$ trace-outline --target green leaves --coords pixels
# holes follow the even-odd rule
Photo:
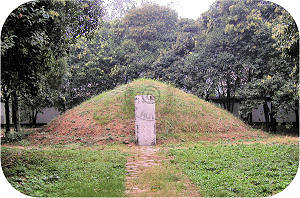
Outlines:
[[[53,100],[59,97],[58,91],[61,81],[62,76],[65,71],[66,63],[63,58],[68,54],[70,44],[76,41],[78,37],[91,35],[96,28],[101,24],[102,11],[101,2],[97,0],[91,1],[87,0],[63,1],[50,0],[48,1],[31,1],[20,6],[11,13],[7,19],[3,27],[1,37],[1,44],[3,48],[1,52],[1,79],[1,87],[6,87],[1,90],[4,95],[8,95],[8,101],[10,91],[16,91],[23,101],[23,105],[32,109],[39,110],[39,108],[47,106],[53,106],[56,101]]]

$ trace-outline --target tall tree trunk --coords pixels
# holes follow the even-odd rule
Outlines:
[[[5,137],[9,137],[8,136],[10,132],[10,117],[9,113],[10,115],[9,102],[9,98],[6,98],[5,101],[5,117],[6,121],[5,132]]]
[[[232,101],[230,97],[230,94],[227,93],[226,103],[226,107],[227,111],[228,111],[232,113],[231,108],[232,110],[231,105],[232,105]]]
[[[275,117],[275,113],[273,109],[272,108],[272,103],[271,103],[270,118],[270,128],[269,126],[270,130],[270,131],[275,132],[277,127],[277,123]]]
[[[235,97],[233,97],[232,96],[231,104],[230,108],[231,106],[230,112],[233,113],[234,109],[235,101]]]
[[[229,84],[229,80],[227,80],[227,88],[226,92],[227,102],[227,108],[226,106],[227,111],[231,112],[231,90]],[[227,78],[229,78],[228,76]]]
[[[37,121],[37,117],[38,111],[36,109],[34,117],[34,125],[36,126]]]
[[[295,124],[296,126],[295,127],[299,129],[299,109],[296,109],[295,112],[296,120]]]
[[[268,128],[269,130],[269,128],[270,124],[269,126],[270,122],[269,112],[269,108],[266,101],[265,103],[264,101],[263,108],[265,117],[266,125]]]
[[[31,124],[32,128],[34,126],[36,126],[37,115],[37,111],[38,110],[34,109],[34,107],[32,107],[31,114],[32,114],[31,117]]]
[[[248,114],[248,123],[251,124],[252,124],[252,112]]]
[[[14,127],[15,132],[19,132],[20,130],[20,125],[19,108],[18,99],[16,91],[13,91],[12,94],[12,120]]]
[[[224,100],[223,98],[221,103],[223,104],[223,108],[226,109],[227,109],[226,104],[225,98]]]

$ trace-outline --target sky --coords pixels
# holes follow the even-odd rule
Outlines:
[[[177,11],[180,18],[188,18],[197,19],[201,14],[209,9],[210,5],[211,5],[217,0],[153,0],[156,2],[161,5],[167,5],[173,2],[171,7]],[[300,5],[299,0],[268,0],[270,1],[278,4],[285,8],[293,16],[297,24],[299,28],[300,26],[300,14],[299,9]]]
[[[180,18],[188,18],[197,19],[201,14],[209,9],[210,5],[212,5],[215,0],[153,0],[156,2],[161,5],[166,5],[171,4],[171,7],[177,11]]]

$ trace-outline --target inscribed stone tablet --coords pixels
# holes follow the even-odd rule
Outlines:
[[[135,97],[135,132],[137,144],[143,146],[147,146],[154,145],[156,144],[156,140],[155,119],[155,100],[153,96],[149,95],[139,95]]]

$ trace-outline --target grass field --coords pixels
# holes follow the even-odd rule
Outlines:
[[[136,181],[136,185],[143,186],[142,188],[149,188],[151,192],[138,193],[142,196],[189,196],[189,188],[185,185],[192,182],[196,190],[202,196],[213,196],[222,197],[234,196],[253,197],[270,196],[280,192],[288,186],[297,172],[299,159],[299,148],[297,144],[265,143],[245,142],[248,144],[240,143],[225,143],[204,141],[202,142],[186,142],[182,144],[173,144],[158,146],[161,151],[157,158],[163,161],[160,166],[154,166],[144,170]],[[113,143],[106,146],[82,146],[78,144],[66,145],[55,145],[51,147],[23,147],[22,149],[2,147],[1,154],[2,167],[5,175],[14,188],[27,195],[34,196],[70,196],[74,197],[103,196],[125,196],[125,177],[126,173],[125,166],[128,157],[136,152],[137,146],[129,147],[123,144]]]
[[[95,196],[99,197],[104,196],[108,197],[117,196],[117,197],[124,196],[124,190],[125,168],[126,159],[125,155],[119,152],[115,151],[87,150],[72,150],[62,149],[40,150],[33,149],[29,150],[21,149],[13,149],[3,147],[1,150],[1,158],[4,175],[14,188],[27,195],[34,196],[51,196],[84,197]]]
[[[212,144],[208,145],[199,145],[186,149],[173,149],[168,153],[174,157],[173,163],[178,164],[188,176],[198,187],[202,196],[214,196],[221,197],[225,196],[244,197],[254,197],[269,196],[280,192],[286,188],[291,182],[295,176],[298,168],[299,154],[299,150],[298,145],[283,145],[277,144],[269,145],[255,143],[257,144],[245,145],[241,144],[233,145]]]

